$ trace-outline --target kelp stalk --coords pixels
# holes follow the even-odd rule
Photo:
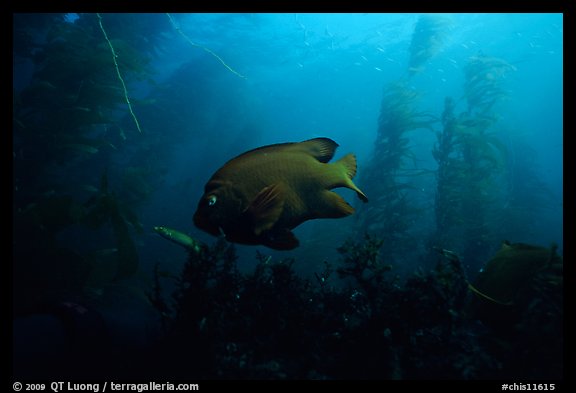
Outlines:
[[[196,47],[202,49],[216,58],[224,67],[237,76],[243,79],[247,79],[245,76],[232,69],[229,65],[224,62],[224,60],[211,50],[205,47],[194,42],[186,35],[176,23],[168,12],[166,14],[169,19],[171,24],[174,28],[191,46]]]
[[[125,99],[129,109],[129,111],[132,117],[139,132],[142,133],[138,120],[133,110],[128,94],[126,85],[124,80],[120,72],[118,63],[116,59],[118,57],[112,44],[102,23],[102,18],[100,14],[101,13],[97,13],[98,20],[100,28],[110,48],[112,55],[113,62],[115,66],[116,73],[122,85]]]

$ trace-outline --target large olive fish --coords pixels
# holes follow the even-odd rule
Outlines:
[[[469,287],[475,295],[467,307],[468,314],[472,317],[480,320],[497,331],[502,331],[508,334],[517,334],[528,327],[542,326],[543,331],[535,330],[540,334],[538,338],[548,329],[562,310],[563,280],[563,257],[557,253],[557,246],[553,245],[549,248],[521,243],[512,243],[505,241],[499,250],[478,275],[473,285],[469,283]]]
[[[500,249],[479,274],[473,286],[469,286],[479,297],[501,305],[512,305],[519,301],[520,297],[531,287],[539,283],[537,278],[544,280],[550,285],[561,285],[562,280],[563,258],[556,253],[556,246],[548,248],[521,243],[511,243],[504,240]]]
[[[350,215],[355,211],[342,197],[329,190],[339,187],[346,187],[355,191],[360,199],[367,203],[367,196],[351,181],[356,173],[356,160],[354,154],[349,154],[334,163],[328,163],[333,157],[338,144],[329,138],[317,138],[298,143],[287,143],[265,146],[246,152],[229,161],[212,176],[206,185],[204,194],[201,199],[194,217],[194,222],[197,227],[215,236],[223,233],[228,241],[244,244],[256,245],[260,244],[274,249],[287,250],[297,247],[299,243],[291,230],[307,220],[319,218],[337,218]]]

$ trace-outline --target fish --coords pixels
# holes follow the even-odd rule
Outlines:
[[[555,245],[549,248],[521,243],[512,243],[503,241],[500,249],[486,265],[476,279],[473,285],[469,283],[469,288],[482,299],[501,305],[513,305],[518,302],[529,287],[534,284],[534,278],[551,272],[557,282],[561,279],[563,275],[555,273],[562,270],[562,257],[557,254]]]
[[[299,242],[291,230],[308,220],[323,218],[339,218],[353,214],[354,210],[341,196],[331,190],[338,187],[345,187],[355,191],[360,200],[367,203],[368,197],[352,182],[357,170],[356,156],[350,153],[333,163],[328,163],[333,157],[338,144],[330,138],[321,137],[300,142],[284,143],[265,146],[248,151],[230,160],[214,173],[205,186],[204,193],[199,202],[193,220],[196,227],[214,236],[224,235],[227,240],[234,243],[253,245],[261,245],[278,250],[290,250],[298,247]]]
[[[93,154],[98,153],[99,149],[93,146],[85,144],[77,143],[69,143],[62,146],[64,148],[71,149],[76,151],[80,153],[84,153]]]
[[[186,249],[195,253],[199,253],[201,251],[202,245],[192,237],[174,229],[169,228],[161,226],[153,226],[154,231],[164,238],[173,242],[185,248]]]
[[[520,325],[526,323],[527,315],[531,321],[528,326],[532,323],[547,323],[562,310],[563,284],[563,256],[557,253],[557,244],[552,244],[550,248],[522,243],[511,243],[504,240],[500,249],[484,266],[472,283],[467,283],[472,295],[465,307],[465,312],[470,318],[478,320],[496,332],[517,333]],[[534,310],[540,310],[539,321],[534,320]],[[546,307],[544,312],[541,307]]]

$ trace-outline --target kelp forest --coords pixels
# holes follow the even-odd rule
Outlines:
[[[193,231],[192,213],[208,176],[196,160],[209,169],[241,152],[266,132],[253,108],[275,98],[272,93],[258,101],[244,87],[251,82],[250,69],[233,45],[218,45],[218,26],[203,26],[205,36],[197,39],[181,14],[13,14],[13,97],[12,186],[13,190],[12,243],[13,377],[30,379],[135,378],[178,380],[227,379],[369,379],[373,380],[456,379],[558,380],[563,378],[563,244],[534,241],[533,232],[556,196],[537,168],[537,153],[510,131],[506,104],[516,99],[509,82],[525,63],[491,54],[489,46],[452,60],[459,87],[433,94],[419,82],[436,78],[433,64],[453,42],[456,23],[451,15],[414,15],[410,30],[387,81],[378,82],[377,116],[369,119],[375,130],[365,138],[366,157],[359,156],[356,184],[368,195],[369,203],[353,203],[356,213],[332,232],[311,230],[301,252],[278,252],[238,245]],[[294,69],[301,70],[328,51],[345,51],[332,26],[316,34],[298,18],[295,24],[301,52]],[[168,45],[179,45],[180,53],[192,53],[193,59],[167,65]],[[264,15],[249,14],[237,24],[260,29]],[[235,27],[237,15],[221,21],[222,29]],[[192,180],[180,183],[173,181],[184,170]],[[357,69],[373,59],[363,54]],[[191,139],[193,153],[181,153]],[[177,154],[183,157],[181,166],[173,165]]]

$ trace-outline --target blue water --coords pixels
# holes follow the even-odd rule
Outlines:
[[[241,79],[228,70],[213,56],[197,47],[192,47],[178,34],[165,42],[166,53],[156,60],[159,70],[171,70],[186,62],[200,63],[211,82],[202,86],[205,123],[195,126],[191,119],[189,132],[181,137],[170,158],[166,182],[175,184],[187,178],[192,183],[184,200],[170,192],[156,191],[159,205],[168,199],[173,202],[162,205],[161,218],[157,216],[160,207],[151,208],[151,221],[183,229],[202,239],[209,239],[191,227],[189,220],[206,179],[229,158],[252,147],[287,141],[298,141],[320,136],[330,137],[340,144],[336,158],[348,152],[354,152],[358,158],[360,177],[363,166],[371,157],[383,91],[386,85],[405,76],[411,35],[419,14],[268,14],[230,15],[207,14],[203,15],[179,15],[175,18],[186,35],[196,43],[214,51],[232,68],[247,78]],[[495,108],[499,118],[497,126],[501,137],[516,155],[527,154],[516,146],[525,145],[533,150],[535,170],[549,189],[550,195],[530,233],[520,235],[508,234],[513,240],[546,245],[556,241],[562,249],[562,59],[562,14],[450,14],[452,24],[440,52],[425,64],[425,69],[410,80],[411,86],[423,94],[418,108],[440,115],[445,96],[463,97],[464,69],[467,59],[480,53],[504,59],[516,68],[501,82],[510,95]],[[436,169],[430,151],[436,137],[428,129],[410,132],[421,168]],[[295,231],[309,237],[317,226],[325,230],[327,225],[348,225],[348,218],[338,223],[307,222]],[[197,104],[177,102],[182,120],[186,122],[186,107]],[[423,193],[431,200],[435,196],[432,186]],[[184,79],[191,89],[196,89],[195,83]],[[199,73],[189,78],[201,80],[203,76]],[[157,76],[169,78],[169,71]],[[353,201],[353,194],[345,194]]]

